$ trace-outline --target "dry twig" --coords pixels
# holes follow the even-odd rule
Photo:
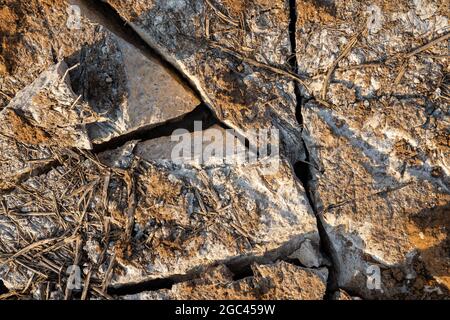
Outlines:
[[[321,93],[321,99],[325,101],[326,99],[326,92],[327,92],[330,80],[331,77],[340,61],[347,56],[358,41],[359,37],[365,32],[366,32],[366,29],[363,29],[355,34],[346,45],[339,56],[338,57],[333,63],[330,67],[326,75],[323,85]]]
[[[218,9],[217,7],[212,4],[210,0],[205,0],[206,3],[211,7],[218,17],[236,27],[239,27],[239,22],[227,16]]]

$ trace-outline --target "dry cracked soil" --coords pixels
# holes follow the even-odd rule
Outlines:
[[[291,299],[295,300],[404,299],[450,299],[450,130],[449,1],[442,0],[86,0],[0,0],[0,299],[143,299]],[[187,148],[180,148],[180,141],[189,143]]]

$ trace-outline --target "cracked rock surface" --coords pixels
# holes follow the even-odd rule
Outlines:
[[[53,145],[58,144],[64,147],[74,147],[82,149],[91,149],[92,146],[85,127],[88,122],[96,122],[98,117],[87,105],[79,104],[79,100],[72,90],[69,81],[66,77],[68,71],[66,63],[62,62],[52,66],[44,72],[31,84],[19,92],[0,113],[1,131],[4,135],[8,135],[20,142],[33,145]]]
[[[0,299],[284,299],[305,300],[328,299],[449,299],[450,283],[449,83],[449,3],[439,0],[390,1],[376,0],[141,0],[40,0],[22,1],[3,0],[0,13]],[[266,143],[252,138],[256,129],[279,129],[279,156],[261,161],[245,163],[236,162]],[[234,159],[225,154],[198,155],[197,151],[208,149],[220,136],[235,142]],[[177,149],[179,140],[192,142],[187,154]]]
[[[254,264],[252,267],[253,275],[240,280],[233,280],[233,274],[225,265],[220,265],[211,269],[206,271],[199,279],[183,282],[175,285],[169,290],[165,289],[154,292],[145,292],[135,295],[124,296],[124,299],[137,299],[141,300],[170,299],[181,300],[186,299],[193,300],[216,299],[228,299],[247,300],[260,299],[283,300],[316,300],[320,299],[324,296],[326,287],[327,270],[323,269],[313,270],[307,269],[283,262],[269,265],[260,265]]]
[[[215,5],[202,0],[184,1],[113,1],[108,1],[134,30],[152,47],[163,55],[188,77],[201,94],[203,100],[210,106],[221,121],[238,130],[273,127],[279,129],[282,136],[282,143],[287,156],[293,161],[305,158],[302,145],[297,142],[301,140],[301,130],[296,119],[296,99],[293,81],[281,77],[265,68],[257,68],[258,63],[276,67],[287,67],[292,52],[289,37],[289,8],[288,1],[281,0],[271,1],[215,1]],[[228,9],[232,18],[219,18],[216,13]],[[252,59],[253,63],[245,62],[246,58]],[[233,50],[238,56],[229,53],[229,49]]]
[[[296,179],[287,163],[283,161],[277,173],[263,175],[258,165],[238,165],[216,164],[213,158],[200,167],[190,164],[188,159],[180,166],[163,156],[153,160],[153,150],[169,149],[168,138],[161,138],[156,140],[158,147],[141,147],[145,142],[136,145],[135,152],[144,163],[145,169],[136,177],[141,195],[136,204],[134,229],[148,240],[136,249],[136,263],[130,264],[125,260],[123,264],[124,272],[116,281],[123,283],[142,280],[146,275],[163,276],[184,273],[196,266],[242,255],[263,255],[270,251],[271,260],[291,254],[304,241],[314,242],[317,247],[311,251],[317,255],[319,238],[317,232],[315,219],[302,186]],[[126,152],[115,158],[113,164],[128,164],[120,159],[128,157]]]
[[[0,169],[2,173],[0,180],[0,190],[7,190],[15,187],[15,185],[25,179],[38,169],[42,168],[42,164],[50,164],[53,160],[50,151],[38,146],[31,146],[25,145],[6,136],[0,135],[1,158],[0,163]]]
[[[45,77],[42,73],[57,60],[65,59],[71,68],[70,75],[64,78],[70,80],[75,96],[88,103],[93,111],[101,115],[101,118],[90,122],[88,128],[90,139],[93,143],[99,143],[141,128],[156,125],[179,117],[191,111],[200,103],[195,93],[182,83],[180,79],[142,48],[138,48],[120,37],[127,37],[116,30],[111,31],[98,22],[102,18],[95,15],[88,18],[81,14],[78,27],[67,27],[71,19],[69,6],[73,2],[33,0],[28,2],[6,1],[7,5],[2,8],[2,14],[5,18],[5,32],[17,32],[5,37],[2,52],[3,67],[0,88],[4,94],[1,98],[4,106],[8,103],[6,96],[17,95],[19,90],[30,84],[40,74],[40,78]],[[21,19],[29,13],[28,19]],[[46,34],[37,30],[47,30]],[[173,95],[168,95],[169,90]]]
[[[426,52],[420,51],[427,38],[440,38],[448,26],[448,13],[445,2],[412,1],[398,1],[394,7],[387,2],[360,1],[356,2],[337,1],[317,6],[311,1],[302,1],[297,7],[298,23],[297,38],[306,40],[297,42],[297,56],[299,71],[311,76],[312,80],[309,84],[313,95],[328,102],[323,104],[313,98],[304,104],[302,111],[305,128],[303,135],[313,162],[317,165],[310,183],[315,192],[315,201],[324,215],[327,230],[334,247],[339,273],[338,285],[351,291],[362,292],[365,297],[421,297],[437,285],[449,289],[448,231],[449,195],[449,119],[448,96],[439,92],[448,92],[448,59],[443,57],[448,51],[448,41],[438,42]],[[370,290],[361,286],[372,264],[382,269],[380,290]],[[339,59],[330,80],[325,80],[335,59]],[[355,12],[368,12],[355,21]],[[316,13],[312,15],[305,15],[304,6]]]

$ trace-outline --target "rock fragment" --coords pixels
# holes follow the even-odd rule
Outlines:
[[[128,154],[132,150],[143,163],[143,168],[136,177],[136,182],[140,187],[135,212],[135,230],[141,237],[153,239],[145,245],[140,245],[129,252],[123,247],[117,246],[119,270],[112,280],[113,284],[143,281],[147,278],[165,277],[175,274],[184,274],[194,267],[207,264],[245,254],[258,256],[274,249],[273,256],[288,255],[297,249],[304,239],[308,239],[317,247],[319,238],[316,229],[316,222],[302,187],[296,180],[291,169],[285,160],[280,159],[278,171],[267,174],[262,173],[260,164],[224,163],[211,158],[209,162],[201,163],[197,159],[185,157],[185,161],[174,162],[170,155],[174,145],[169,136],[158,139],[125,146],[111,156],[109,151],[100,155],[100,159],[106,163],[125,163],[117,160],[116,155]],[[211,130],[220,130],[215,127],[204,131],[205,136]],[[134,256],[135,263],[130,264],[129,258]],[[189,133],[193,136],[199,133]]]
[[[322,258],[318,247],[315,247],[313,243],[307,238],[300,246],[300,247],[289,256],[290,259],[296,259],[304,266],[308,268],[316,267],[320,267],[323,263],[323,258]]]
[[[50,4],[45,0],[32,0],[25,4],[20,3],[7,5],[2,11],[4,15],[12,19],[14,23],[1,25],[2,31],[7,34],[2,52],[0,61],[4,61],[3,75],[0,79],[0,88],[4,94],[0,96],[4,108],[9,101],[4,96],[13,97],[21,90],[28,86],[44,71],[53,68],[54,60],[65,61],[73,68],[66,78],[70,77],[73,90],[77,97],[81,95],[80,102],[87,102],[93,111],[101,115],[105,119],[90,123],[87,127],[91,143],[100,143],[129,132],[163,123],[177,118],[191,111],[200,103],[194,92],[147,50],[136,47],[102,25],[102,20],[94,15],[88,17],[78,8],[76,17],[72,16],[72,1],[59,0]],[[38,130],[33,135],[44,140],[47,136]],[[72,19],[78,19],[76,24],[67,23]],[[33,31],[49,29],[46,33]],[[28,19],[19,18],[28,14]],[[79,143],[85,147],[86,143]]]
[[[49,150],[43,147],[35,146],[28,146],[14,140],[14,139],[1,135],[0,136],[0,190],[6,190],[11,189],[17,186],[17,184],[34,174],[38,174],[40,169],[53,162],[54,160],[53,156]]]

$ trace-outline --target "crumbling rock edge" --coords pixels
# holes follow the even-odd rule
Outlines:
[[[253,276],[252,265],[273,265],[277,263],[282,262],[302,268],[305,270],[323,270],[330,266],[329,261],[325,260],[321,261],[325,264],[313,268],[302,265],[299,260],[290,258],[290,254],[300,247],[305,240],[305,236],[300,236],[288,241],[278,248],[259,256],[249,255],[238,256],[214,262],[208,265],[201,265],[196,267],[184,274],[177,274],[162,278],[153,278],[139,282],[112,285],[107,288],[107,293],[113,296],[124,296],[142,293],[164,289],[170,289],[177,284],[189,282],[197,279],[201,279],[204,273],[210,270],[224,265],[231,272],[234,281],[244,279]],[[327,277],[324,277],[323,280],[326,284]]]

